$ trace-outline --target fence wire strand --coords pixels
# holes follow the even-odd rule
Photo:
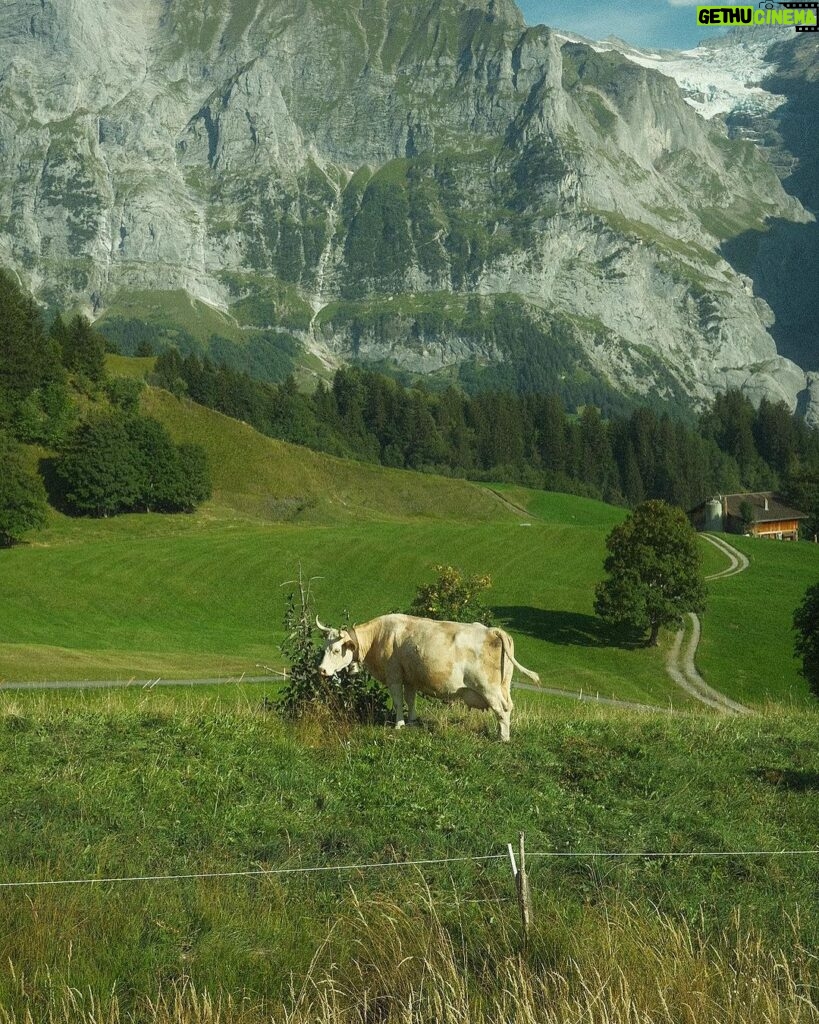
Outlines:
[[[204,872],[176,874],[89,878],[24,880],[0,882],[0,889],[67,886],[76,885],[111,885],[124,883],[165,882],[188,880],[213,880],[235,878],[261,877],[434,866],[453,863],[480,862],[507,859],[508,852],[480,855],[461,855],[452,857],[405,861],[371,862],[300,867],[264,868],[225,872]],[[819,855],[819,849],[784,849],[779,850],[725,851],[587,851],[559,851],[527,852],[528,859],[634,859],[657,860],[674,859],[803,856]]]

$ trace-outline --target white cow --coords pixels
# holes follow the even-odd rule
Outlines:
[[[326,679],[343,670],[364,668],[389,689],[396,715],[396,728],[404,727],[404,697],[408,708],[408,724],[415,722],[415,699],[418,692],[447,701],[459,700],[471,707],[493,710],[498,720],[501,739],[508,742],[512,704],[510,688],[514,667],[535,682],[541,681],[537,675],[515,661],[513,640],[503,629],[486,627],[482,624],[440,621],[400,614],[388,614],[342,630],[331,629],[316,621],[327,640],[319,670]]]

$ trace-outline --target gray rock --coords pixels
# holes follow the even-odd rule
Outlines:
[[[762,226],[769,216],[799,222],[809,218],[750,143],[728,140],[720,126],[699,118],[670,78],[525,25],[512,0],[428,0],[411,6],[391,0],[248,0],[242,4],[202,5],[192,0],[15,0],[0,10],[0,254],[41,297],[104,315],[125,295],[175,289],[241,318],[237,298],[257,295],[262,324],[275,326],[281,307],[263,297],[273,282],[313,310],[313,321],[300,335],[306,347],[331,363],[346,358],[391,362],[417,372],[431,372],[472,359],[499,361],[510,357],[502,344],[477,340],[445,318],[382,312],[388,330],[353,329],[354,316],[320,315],[340,301],[367,317],[386,295],[426,295],[426,310],[444,308],[448,297],[519,295],[533,318],[558,315],[571,324],[578,352],[600,378],[629,393],[681,394],[697,405],[725,386],[740,386],[753,397],[775,396],[817,418],[817,390],[797,366],[779,357],[770,335],[771,311],[716,252],[721,237]]]

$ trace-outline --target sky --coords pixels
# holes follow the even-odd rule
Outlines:
[[[722,34],[723,29],[701,26],[696,23],[696,7],[698,3],[707,5],[717,0],[597,0],[517,0],[528,24],[544,24],[573,31],[592,39],[601,39],[613,34],[637,46],[673,49],[685,49],[693,47],[705,37]]]

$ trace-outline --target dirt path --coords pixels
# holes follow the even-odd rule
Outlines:
[[[530,512],[506,498],[503,494],[491,487],[484,488],[495,497],[508,509],[516,514],[525,516],[528,520],[534,518]]]
[[[700,675],[695,664],[695,658],[701,635],[701,625],[697,614],[688,613],[687,617],[691,626],[691,633],[683,650],[686,629],[685,625],[678,631],[667,658],[666,669],[673,682],[695,699],[719,711],[737,714],[750,714],[750,709],[712,688]],[[729,566],[720,572],[709,575],[706,579],[712,581],[728,578],[746,570],[750,564],[748,558],[721,538],[703,533],[704,538],[729,559]]]
[[[748,558],[721,538],[708,534],[702,534],[703,538],[709,542],[729,558],[730,563],[727,568],[717,573],[709,575],[706,579],[710,581],[726,578],[735,575],[749,568],[750,563]]]

